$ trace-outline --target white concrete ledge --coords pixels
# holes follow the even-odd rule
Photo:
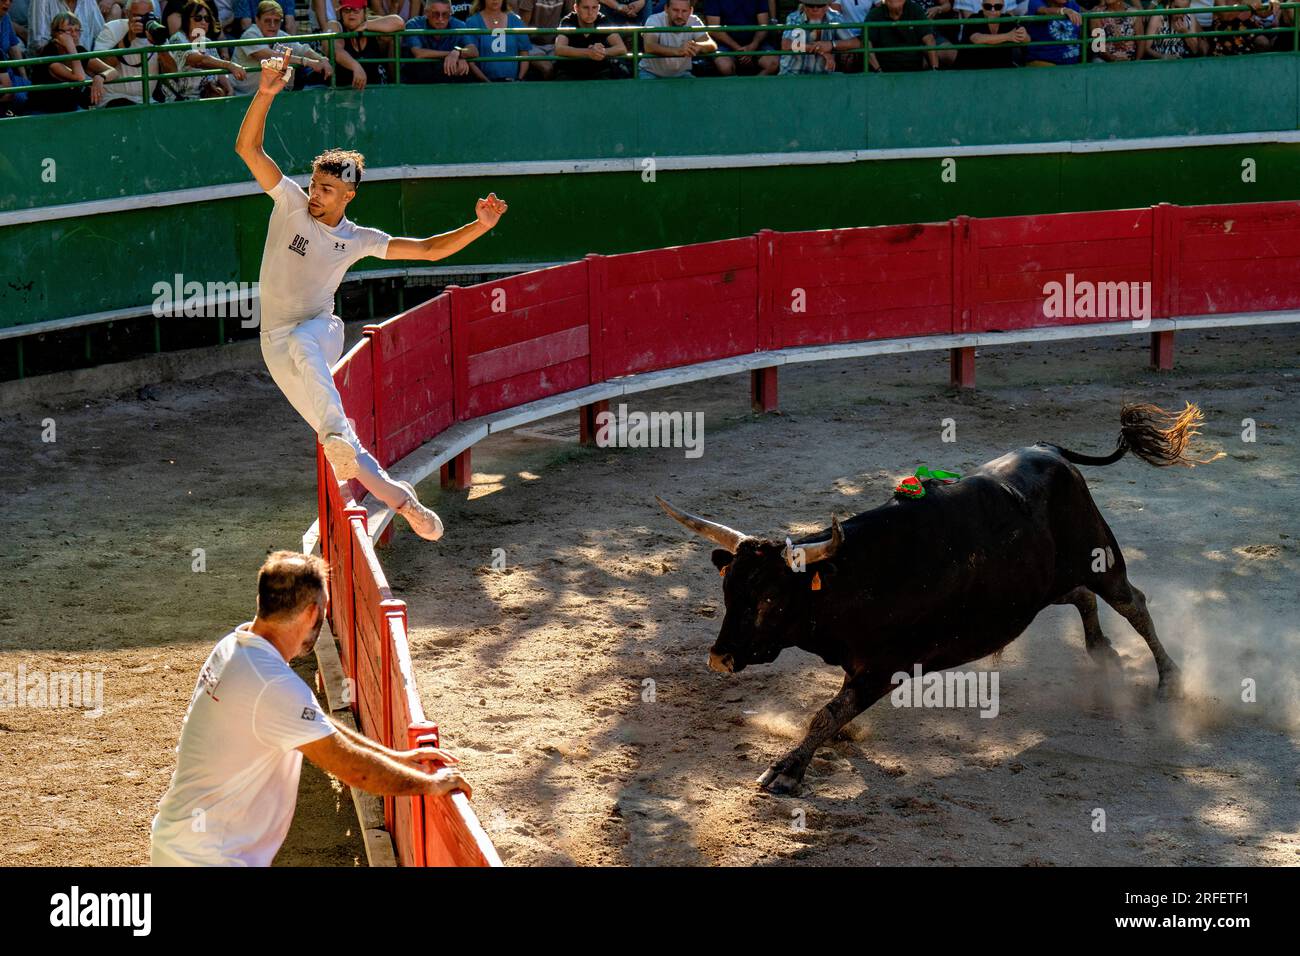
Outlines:
[[[486,437],[602,400],[769,367],[882,355],[972,347],[988,348],[1023,343],[1198,330],[1212,328],[1285,324],[1300,321],[1300,311],[1279,311],[1154,319],[1139,328],[1131,322],[1096,323],[1033,329],[940,335],[798,347],[753,353],[681,367],[613,378],[606,382],[588,386],[456,424],[387,469],[394,478],[418,485],[450,460]],[[368,532],[376,542],[395,514],[368,494],[360,504],[368,511]],[[303,551],[310,553],[319,543],[318,527],[315,522],[303,537]]]

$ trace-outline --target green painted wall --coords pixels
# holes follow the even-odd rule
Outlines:
[[[1297,129],[1300,56],[1270,55],[1242,58],[962,74],[753,78],[658,82],[388,88],[281,95],[275,106],[266,147],[288,173],[304,172],[321,148],[345,143],[365,151],[370,166],[944,146]],[[765,227],[784,230],[938,220],[961,214],[981,216],[1138,206],[1166,201],[1185,204],[1300,199],[1300,143],[961,158],[955,183],[942,183],[940,159],[660,171],[652,184],[635,172],[365,182],[349,212],[354,220],[400,234],[427,235],[468,221],[475,198],[493,189],[512,204],[504,225],[446,264],[552,261],[749,234]],[[0,228],[0,327],[149,303],[153,285],[180,271],[188,281],[256,280],[270,201],[252,196]],[[230,147],[247,101],[232,99],[26,119],[4,123],[0,153],[0,209],[28,208],[247,180],[248,174]],[[1241,163],[1256,160],[1256,183],[1242,183]],[[42,160],[55,159],[55,182],[42,182]]]

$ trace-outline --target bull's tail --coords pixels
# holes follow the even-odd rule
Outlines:
[[[1066,460],[1078,465],[1103,466],[1115,463],[1130,451],[1150,464],[1159,467],[1178,465],[1193,467],[1197,464],[1205,464],[1225,456],[1222,452],[1204,460],[1187,457],[1187,447],[1191,439],[1198,434],[1204,416],[1196,405],[1187,402],[1181,413],[1171,413],[1149,403],[1130,403],[1123,406],[1121,412],[1121,430],[1116,450],[1104,457],[1079,454],[1052,444]]]

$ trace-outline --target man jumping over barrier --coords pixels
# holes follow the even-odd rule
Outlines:
[[[378,499],[404,517],[419,536],[436,541],[444,531],[436,513],[421,504],[410,482],[395,482],[363,447],[346,416],[330,370],[342,355],[344,339],[343,322],[333,314],[335,292],[349,267],[364,257],[435,261],[454,254],[494,227],[508,206],[493,193],[476,203],[476,221],[449,232],[423,239],[391,237],[380,230],[357,226],[344,216],[346,205],[354,198],[364,170],[364,157],[354,150],[330,149],[315,159],[308,193],[283,174],[263,148],[265,123],[274,96],[292,82],[293,67],[278,55],[262,61],[259,87],[240,127],[235,148],[261,186],[274,200],[259,276],[262,354],[273,379],[294,408],[315,430],[338,480],[357,479]]]

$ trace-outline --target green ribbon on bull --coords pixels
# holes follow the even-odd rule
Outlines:
[[[901,497],[914,499],[924,497],[926,493],[922,481],[926,479],[938,480],[946,484],[951,483],[960,479],[961,474],[936,469],[932,470],[923,465],[916,469],[915,476],[903,479],[895,489],[895,494]]]
[[[932,470],[923,465],[916,469],[915,476],[920,479],[933,479],[942,481],[946,483],[959,480],[962,476],[958,473],[945,471],[936,469]]]

